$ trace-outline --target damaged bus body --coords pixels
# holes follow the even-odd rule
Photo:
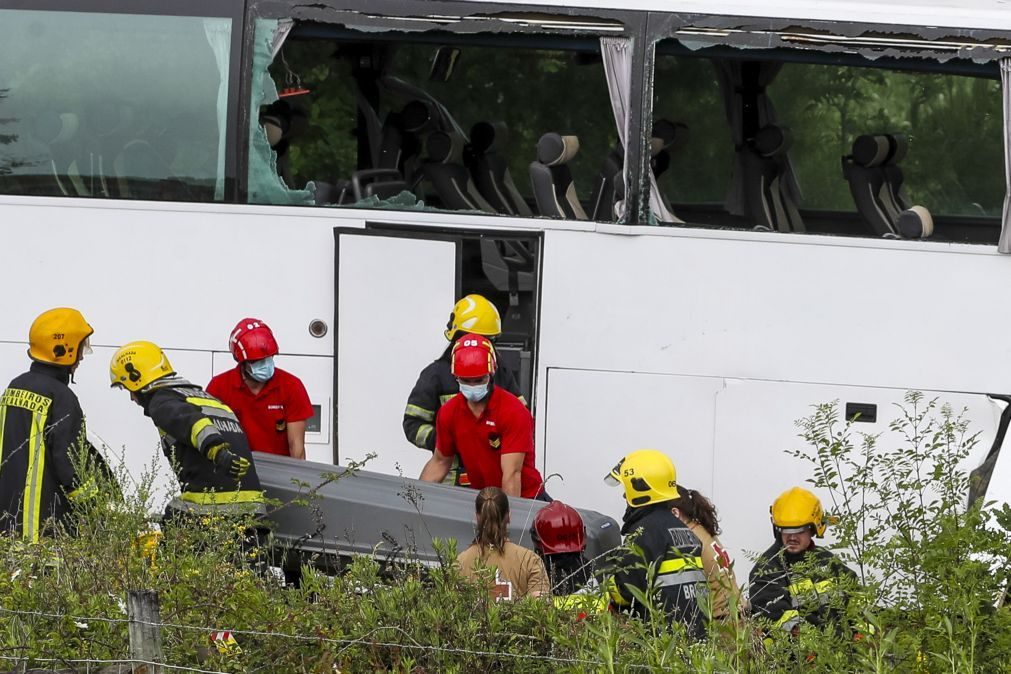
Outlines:
[[[971,0],[949,9],[924,0],[757,3],[635,0],[620,12],[593,0],[564,4],[407,0],[191,0],[109,3],[98,0],[0,0],[0,267],[8,281],[0,346],[0,375],[9,379],[24,367],[26,326],[41,309],[63,304],[80,308],[96,328],[93,356],[76,375],[89,426],[134,472],[161,459],[150,423],[109,387],[104,365],[118,344],[147,338],[165,347],[181,374],[200,384],[233,365],[225,343],[228,328],[242,315],[261,316],[273,326],[282,350],[278,363],[304,380],[316,411],[306,434],[310,461],[342,465],[375,452],[367,470],[392,476],[385,502],[414,523],[397,483],[410,488],[427,456],[403,437],[401,415],[418,372],[446,348],[441,329],[456,298],[473,291],[488,296],[502,310],[501,358],[515,367],[536,419],[537,461],[553,497],[620,518],[622,497],[601,482],[618,458],[637,447],[657,447],[674,458],[681,481],[714,498],[733,552],[763,549],[769,536],[766,507],[779,492],[807,478],[807,466],[783,452],[801,447],[794,421],[831,399],[868,434],[886,431],[907,388],[963,408],[983,439],[969,462],[989,478],[988,498],[1010,500],[1001,418],[1011,372],[1002,290],[1011,270],[1006,173],[1011,15],[999,0]],[[352,527],[359,542],[378,544],[383,533],[364,509],[329,529]],[[264,460],[260,477],[283,495],[291,462]],[[313,533],[305,517],[284,523],[294,539]],[[471,493],[461,493],[459,522],[471,522]],[[319,479],[323,467],[307,464],[299,479]]]

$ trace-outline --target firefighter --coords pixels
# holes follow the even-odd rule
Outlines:
[[[274,358],[279,350],[274,336],[267,323],[255,318],[244,318],[238,322],[229,337],[229,347],[237,366],[212,378],[205,390],[226,404],[234,411],[253,451],[305,459],[305,443],[306,421],[314,415],[309,397],[303,384],[298,377],[274,366]]]
[[[507,495],[551,500],[543,491],[543,481],[535,466],[533,420],[529,411],[515,395],[494,385],[493,378],[498,364],[494,349],[487,337],[468,333],[454,343],[452,355],[452,373],[459,385],[459,391],[445,403],[436,421],[436,448],[423,469],[420,479],[431,482],[441,482],[450,471],[457,455],[468,468],[469,485],[476,489],[492,486],[501,488]]]
[[[584,524],[578,512],[573,508],[556,500],[537,512],[531,532],[536,551],[543,559],[551,580],[552,592],[557,596],[570,595],[591,584],[592,578],[590,567],[583,555],[586,547],[586,533]]]
[[[482,295],[470,294],[459,300],[453,308],[444,335],[449,344],[441,356],[422,370],[408,400],[403,419],[403,429],[408,441],[420,448],[433,453],[435,446],[435,419],[442,405],[459,392],[459,386],[451,371],[451,360],[452,348],[462,335],[468,333],[482,335],[494,342],[501,332],[501,320],[497,308]],[[495,385],[513,394],[526,404],[522,397],[514,373],[502,365],[496,372],[494,379]],[[467,473],[455,463],[446,481],[467,487],[468,481]]]
[[[832,624],[841,627],[846,597],[846,584],[856,583],[856,574],[827,549],[815,545],[814,538],[824,536],[828,523],[818,497],[806,489],[794,487],[780,495],[770,508],[775,543],[757,559],[750,575],[750,602],[753,615],[767,620],[775,627],[795,636],[803,622],[820,627]]]
[[[85,480],[74,461],[88,450],[83,412],[76,395],[69,387],[74,374],[86,355],[91,353],[89,339],[93,329],[78,310],[70,308],[55,308],[40,314],[30,326],[28,356],[33,361],[28,371],[13,379],[0,399],[0,532],[19,534],[25,541],[34,542],[55,523],[66,523],[73,502],[85,497],[94,487]]]
[[[604,479],[610,485],[623,485],[626,506],[621,533],[625,536],[624,546],[612,562],[614,572],[607,582],[613,608],[644,617],[649,609],[635,598],[632,588],[652,598],[656,606],[665,612],[668,622],[683,624],[689,636],[698,639],[704,638],[706,633],[706,617],[702,607],[708,599],[708,586],[704,571],[700,541],[673,511],[673,502],[679,497],[675,466],[666,455],[654,449],[640,449],[623,458]],[[654,567],[652,588],[647,567]],[[642,554],[630,549],[633,544]]]
[[[727,550],[719,539],[720,527],[716,509],[712,502],[698,491],[679,484],[678,489],[680,496],[672,502],[674,513],[700,540],[702,547],[703,569],[708,580],[710,601],[709,612],[710,617],[717,620],[735,621],[744,606],[742,596],[735,577],[733,560]]]
[[[110,367],[111,385],[129,391],[131,399],[143,408],[144,414],[152,419],[160,434],[163,452],[176,473],[182,493],[168,504],[165,519],[169,522],[189,516],[213,515],[258,516],[265,514],[264,499],[249,447],[237,418],[228,406],[177,374],[161,349],[151,342],[137,341],[124,345],[113,355]],[[247,531],[247,538],[263,535],[262,531]]]

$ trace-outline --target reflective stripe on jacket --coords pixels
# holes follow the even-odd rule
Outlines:
[[[68,513],[71,498],[83,493],[71,459],[79,443],[86,443],[83,414],[78,399],[68,386],[70,375],[69,368],[34,362],[27,372],[15,378],[0,397],[0,531],[17,532],[27,541],[36,542],[46,526],[46,519],[63,520]]]
[[[844,579],[856,580],[856,574],[827,549],[814,546],[801,553],[790,555],[778,540],[758,558],[750,574],[750,602],[753,615],[766,619],[775,626],[789,632],[805,621],[816,626],[841,623],[847,600]]]
[[[262,501],[263,497],[252,454],[237,418],[229,407],[192,383],[178,377],[155,381],[155,387],[142,393],[145,414],[153,420],[161,436],[163,451],[175,471],[181,486],[183,500],[195,503],[204,498],[204,505],[234,502],[242,495],[242,502]],[[226,441],[232,453],[249,461],[251,465],[246,475],[239,479],[233,478],[225,470],[216,469],[215,464],[206,456],[209,448]],[[204,495],[211,491],[215,492],[213,497]]]
[[[700,540],[672,512],[668,502],[626,510],[622,532],[627,534],[621,553],[610,563],[615,572],[608,581],[608,590],[616,607],[643,616],[646,610],[632,589],[646,596],[652,591],[654,600],[666,613],[669,621],[684,623],[689,635],[695,638],[704,638],[706,629],[706,617],[702,607],[708,600],[708,584],[703,568]],[[651,588],[647,569],[650,565],[655,569]],[[630,546],[638,547],[644,554],[638,555]]]

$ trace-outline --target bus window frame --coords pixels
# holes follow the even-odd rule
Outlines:
[[[241,126],[240,111],[241,80],[243,76],[245,55],[243,45],[245,14],[244,0],[172,0],[168,2],[158,2],[154,0],[139,0],[127,4],[114,0],[0,0],[0,10],[19,10],[150,16],[170,16],[204,18],[228,18],[231,22],[231,27],[228,76],[228,89],[225,137],[225,159],[224,196],[221,201],[208,203],[239,203],[238,183],[237,179],[240,159],[239,151],[244,145],[237,134]]]
[[[649,158],[646,120],[652,118],[652,65],[653,43],[648,37],[650,12],[640,10],[624,11],[550,6],[463,2],[448,0],[321,0],[310,5],[272,0],[249,0],[243,42],[245,54],[252,53],[256,19],[291,19],[297,22],[339,24],[350,30],[361,31],[365,36],[401,33],[405,35],[420,36],[431,33],[472,35],[480,33],[517,36],[554,34],[598,39],[606,36],[623,37],[632,40],[632,70],[640,75],[632,78],[630,99],[641,114],[630,114],[627,135],[640,141],[625,148],[625,168],[627,189],[624,225],[645,225],[650,223],[648,170]],[[496,16],[520,14],[525,16],[557,17],[559,23],[572,23],[575,27],[566,31],[510,21],[495,24]],[[239,197],[244,203],[247,198],[248,147],[240,147]],[[249,89],[240,92],[243,109],[241,123],[248,139],[253,111],[249,110]],[[253,78],[251,59],[244,58],[242,80],[244,88],[251,86]],[[580,18],[600,20],[599,28],[579,22]],[[446,210],[439,213],[454,219],[469,216]],[[417,20],[421,17],[453,17],[430,22]],[[604,29],[616,25],[622,29]]]

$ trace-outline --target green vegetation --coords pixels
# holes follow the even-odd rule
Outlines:
[[[1011,551],[1011,511],[982,504],[965,506],[967,479],[959,464],[977,440],[958,413],[911,393],[897,420],[884,436],[862,436],[840,418],[835,404],[820,405],[799,424],[808,449],[796,454],[811,464],[813,485],[831,492],[840,552],[866,585],[848,588],[847,621],[858,630],[803,628],[795,638],[775,629],[764,642],[760,623],[715,624],[708,642],[691,644],[655,614],[648,622],[592,612],[581,620],[579,608],[558,609],[547,601],[491,602],[482,587],[464,581],[453,568],[453,546],[443,547],[443,565],[429,570],[410,563],[384,568],[370,558],[356,558],[335,578],[305,567],[301,588],[282,588],[276,580],[253,573],[238,543],[242,522],[212,517],[167,530],[153,560],[142,555],[135,538],[147,528],[145,488],[122,503],[108,483],[101,485],[101,496],[78,514],[78,537],[62,531],[33,547],[0,537],[0,655],[9,669],[17,663],[58,668],[69,661],[122,659],[128,652],[125,594],[129,589],[153,589],[160,593],[164,653],[169,664],[225,672],[693,672],[980,672],[1007,671],[1011,660],[1011,612],[994,604],[1006,589]],[[208,643],[212,629],[234,629],[240,652],[220,653]]]

